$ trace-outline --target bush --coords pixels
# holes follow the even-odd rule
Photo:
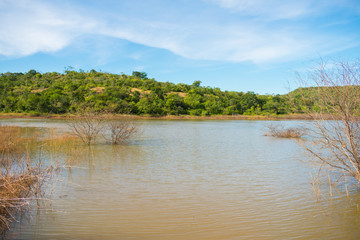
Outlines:
[[[304,100],[317,102],[316,108],[309,107],[305,109],[312,120],[311,134],[313,141],[309,141],[302,144],[307,151],[312,154],[314,161],[322,166],[326,166],[331,170],[337,171],[343,174],[354,178],[360,183],[360,89],[360,62],[341,62],[322,63],[310,74],[310,79],[311,83],[317,85],[314,89],[315,94],[308,96],[303,93],[302,96]]]
[[[5,126],[0,126],[0,202],[0,232],[4,239],[6,231],[10,229],[10,223],[16,220],[17,213],[22,212],[30,207],[31,200],[38,200],[42,195],[44,189],[43,186],[46,181],[51,175],[53,171],[53,167],[47,167],[43,166],[40,160],[37,161],[31,157],[29,150],[26,145],[27,144],[38,140],[36,133],[34,137],[28,138],[22,137],[21,127]]]
[[[68,123],[68,125],[75,136],[81,139],[81,141],[88,145],[95,144],[97,139],[99,135],[102,135],[108,143],[115,144],[120,144],[124,143],[128,140],[137,132],[137,128],[133,122],[128,120],[114,120],[114,115],[100,114],[86,112],[81,114],[79,118],[75,121]]]
[[[138,132],[137,128],[132,121],[126,120],[118,121],[120,120],[110,120],[105,123],[105,130],[106,130],[108,134],[103,134],[104,137],[107,141],[108,142],[112,144],[120,144],[124,143],[131,138],[134,134]]]
[[[270,136],[282,138],[300,138],[306,134],[305,129],[297,128],[284,128],[284,126],[282,125],[267,125],[268,133],[264,135]]]
[[[105,119],[101,116],[95,113],[83,112],[78,119],[72,122],[68,123],[68,125],[75,136],[81,139],[81,141],[88,145],[90,145],[96,142],[96,139],[103,130],[104,126],[103,124],[104,120]]]

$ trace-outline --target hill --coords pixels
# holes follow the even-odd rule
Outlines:
[[[104,111],[119,114],[126,114],[160,116],[167,115],[220,115],[285,114],[291,112],[287,95],[260,95],[253,92],[244,92],[222,91],[218,88],[203,87],[200,81],[195,81],[192,85],[184,84],[176,84],[168,82],[159,82],[154,79],[149,79],[145,72],[134,72],[130,75],[99,72],[92,70],[88,72],[67,70],[63,73],[52,72],[40,73],[35,70],[31,70],[26,73],[1,73],[0,78],[0,112],[13,113],[40,113],[56,114],[75,113],[82,109],[90,109],[94,111]]]

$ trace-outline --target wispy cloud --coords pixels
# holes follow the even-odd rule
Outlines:
[[[217,4],[222,7],[229,9],[234,12],[239,12],[244,15],[254,16],[259,17],[264,17],[274,19],[286,19],[298,17],[307,14],[310,10],[310,0],[294,1],[276,1],[270,0],[266,1],[262,0],[204,0],[210,2]]]
[[[73,43],[79,37],[91,34],[122,39],[147,46],[164,49],[181,56],[192,59],[214,60],[238,62],[243,61],[262,62],[294,59],[312,54],[326,53],[353,46],[358,43],[354,36],[348,35],[340,37],[334,33],[326,33],[311,29],[311,23],[306,23],[306,16],[315,12],[328,9],[330,5],[321,0],[288,1],[256,0],[207,0],[190,2],[184,1],[190,6],[184,6],[182,2],[169,4],[168,1],[156,1],[157,4],[168,4],[170,14],[165,14],[154,9],[142,9],[142,4],[137,2],[138,8],[147,14],[142,15],[135,12],[127,11],[122,3],[135,4],[124,0],[119,6],[112,6],[113,2],[105,2],[101,4],[109,4],[108,8],[88,8],[85,1],[74,6],[71,1],[35,1],[20,0],[16,1],[0,0],[0,55],[11,56],[21,56],[28,55],[38,52],[56,52]],[[229,10],[231,14],[221,14],[221,8]],[[199,11],[189,11],[195,7],[199,7]]]
[[[294,0],[281,1],[277,0],[202,0],[204,1],[213,3],[227,9],[232,12],[238,12],[244,15],[259,18],[264,18],[269,20],[292,19],[306,16],[316,14],[314,15],[322,14],[328,11],[332,7],[348,5],[353,1],[349,0],[304,0],[300,1]]]
[[[89,31],[95,27],[96,22],[90,19],[86,19],[76,14],[72,10],[65,7],[54,6],[45,2],[37,1],[17,0],[19,1],[3,0],[0,6],[0,37],[0,54],[8,56],[18,56],[29,55],[38,52],[51,52],[59,50],[71,44],[72,40],[83,33]]]

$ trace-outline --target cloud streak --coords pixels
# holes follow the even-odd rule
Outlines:
[[[239,12],[244,15],[274,19],[289,19],[298,17],[302,16],[306,14],[310,11],[310,5],[311,1],[307,0],[299,1],[279,1],[249,0],[206,0],[207,2],[211,2],[220,6],[223,8],[229,9],[233,12]]]
[[[90,31],[96,26],[95,22],[84,18],[75,14],[69,9],[64,8],[59,11],[57,7],[38,1],[10,1],[6,0],[1,2],[0,15],[0,20],[1,24],[0,29],[0,54],[7,56],[24,56],[33,54],[39,52],[52,52],[60,50],[67,46],[78,36],[86,32]]]
[[[292,0],[283,1],[273,0],[210,0],[203,0],[206,2],[213,3],[218,5],[223,8],[227,9],[232,12],[237,12],[243,15],[251,17],[267,19],[268,20],[291,20],[311,15],[320,15],[325,13],[335,7],[342,7],[345,5],[351,5],[352,0],[334,0],[330,1],[326,0],[304,0],[300,1]]]
[[[323,2],[314,5],[315,1],[311,0],[300,1],[287,1],[281,4],[277,1],[249,0],[238,1],[234,0],[207,0],[191,3],[187,6],[173,4],[167,9],[171,12],[167,15],[153,9],[141,9],[148,14],[141,15],[128,11],[122,4],[100,10],[86,6],[86,2],[74,5],[70,2],[60,5],[56,1],[52,3],[41,1],[16,1],[0,0],[0,55],[12,57],[26,56],[39,52],[56,52],[72,44],[77,38],[91,34],[122,39],[147,46],[164,49],[186,58],[193,59],[239,62],[248,61],[257,63],[273,61],[284,61],[304,57],[314,53],[319,54],[346,48],[354,45],[356,41],[352,35],[340,37],[333,33],[326,33],[311,29],[306,21],[301,19],[321,9],[328,9],[328,5]],[[166,1],[159,0],[155,3],[167,5]],[[188,11],[195,8],[199,7],[199,11]]]

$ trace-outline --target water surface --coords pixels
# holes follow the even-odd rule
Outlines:
[[[144,131],[126,146],[112,146],[101,143],[89,148],[82,147],[82,154],[71,164],[72,168],[64,168],[61,172],[52,196],[52,204],[43,209],[35,216],[8,234],[11,239],[135,239],[264,239],[359,239],[360,235],[358,206],[360,193],[356,188],[351,188],[351,200],[348,200],[342,188],[333,189],[333,198],[330,197],[326,181],[322,186],[321,199],[317,201],[311,186],[311,168],[304,163],[308,158],[296,141],[264,136],[268,122],[262,121],[138,121]],[[64,121],[55,120],[2,120],[3,124],[38,127],[65,127]],[[304,122],[288,121],[286,125],[298,126]]]

